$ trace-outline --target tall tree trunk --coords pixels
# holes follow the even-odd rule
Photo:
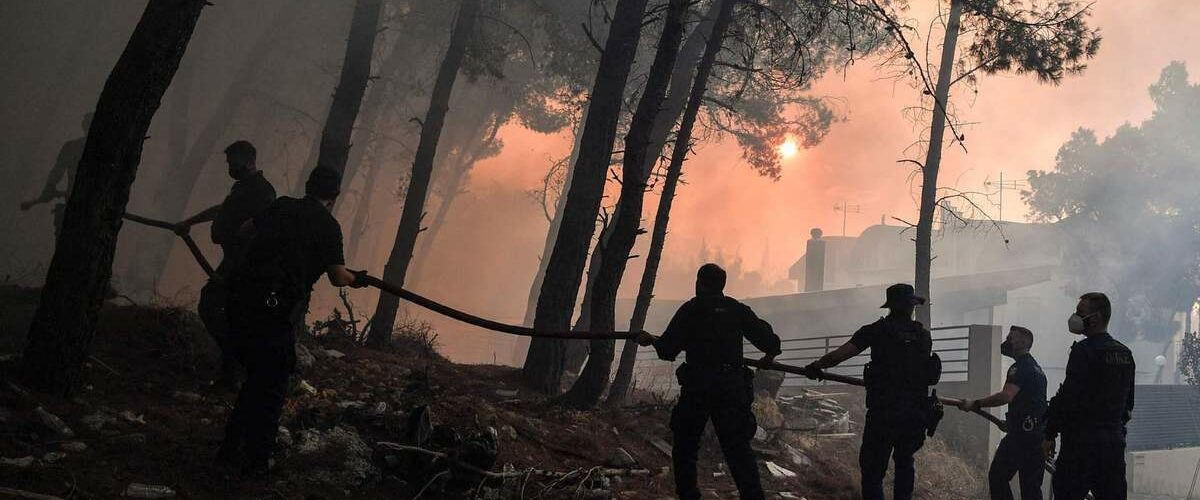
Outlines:
[[[162,176],[155,190],[155,204],[158,208],[158,218],[169,221],[177,221],[184,218],[193,191],[208,160],[219,147],[219,143],[248,93],[250,86],[262,71],[266,57],[270,54],[279,33],[291,25],[300,9],[292,5],[286,5],[277,12],[271,24],[258,38],[238,70],[237,75],[190,147],[185,160],[174,169]],[[145,243],[139,246],[144,265],[139,285],[153,290],[165,271],[172,248],[176,240],[175,235],[162,231],[145,231],[143,235]]]
[[[362,193],[356,205],[353,219],[350,228],[345,237],[347,244],[346,258],[350,261],[369,263],[369,260],[363,260],[360,254],[361,244],[365,237],[365,232],[373,196],[376,191],[387,188],[379,186],[378,179],[380,173],[383,169],[383,163],[379,158],[383,153],[383,147],[374,147],[370,156],[365,161],[367,171]]]
[[[643,182],[647,181],[668,140],[670,131],[684,110],[692,80],[692,74],[705,48],[723,0],[713,0],[708,11],[697,24],[681,47],[675,61],[668,93],[650,131],[648,147],[643,166]],[[594,252],[588,264],[584,293],[579,316],[573,328],[578,331],[589,330],[591,323],[592,282],[601,266],[601,257]],[[567,341],[564,365],[567,372],[577,372],[583,364],[589,353],[588,341]],[[599,241],[608,241],[611,225],[602,228]],[[619,200],[616,211],[621,209]]]
[[[469,174],[475,164],[482,159],[483,152],[494,144],[499,130],[507,120],[511,106],[506,109],[497,111],[485,125],[468,136],[473,145],[468,148],[461,149],[452,169],[447,173],[450,177],[444,180],[444,192],[441,197],[436,215],[428,228],[428,233],[420,242],[413,255],[419,256],[414,273],[418,283],[426,277],[428,266],[430,250],[444,226],[446,218],[453,203],[463,192],[463,187],[469,178]]]
[[[535,317],[537,301],[545,275],[549,257],[553,250],[562,219],[567,198],[565,189],[572,184],[575,164],[578,160],[582,127],[587,119],[587,110],[585,106],[579,125],[574,132],[572,149],[567,164],[563,183],[564,189],[555,201],[555,210],[550,222],[542,251],[539,255],[539,266],[531,285],[527,297],[527,304],[522,325],[532,326]]]
[[[720,10],[713,16],[714,22],[691,87],[666,175],[656,214],[646,261],[629,327],[630,332],[644,329],[665,244],[670,214],[677,187],[689,149],[695,123],[707,89],[707,83],[717,55],[722,47],[725,34],[731,21],[735,2],[724,0],[717,1],[722,4]],[[617,372],[606,400],[607,406],[619,406],[625,399],[632,387],[632,378],[638,345],[632,341],[625,341]]]
[[[66,397],[77,382],[95,330],[98,313],[109,285],[115,245],[149,125],[178,67],[205,4],[205,0],[151,0],[108,79],[100,96],[77,173],[77,181],[67,203],[62,229],[50,264],[38,307],[31,325],[22,363],[23,377],[33,388]]]
[[[618,0],[593,85],[578,158],[563,211],[563,217],[539,295],[534,322],[534,329],[545,331],[563,331],[569,327],[601,201],[627,81],[640,39],[642,19],[648,0]],[[523,371],[525,378],[539,390],[548,394],[556,394],[560,391],[564,342],[535,338],[531,343]]]
[[[402,36],[397,36],[393,47],[379,67],[378,76],[382,81],[371,88],[366,98],[359,120],[360,134],[358,144],[351,147],[343,177],[343,183],[348,186],[359,171],[368,153],[383,147],[376,141],[381,125],[385,120],[385,111],[394,107],[393,98],[408,99],[415,98],[409,93],[399,95],[386,82],[402,69],[406,60],[406,56],[410,54],[411,40]],[[364,183],[363,191],[355,201],[357,205],[368,197],[367,191],[372,190],[372,184]],[[346,196],[340,196],[335,207],[345,207]],[[355,205],[355,219],[359,218],[358,211],[360,206]],[[364,208],[370,205],[360,205]]]
[[[926,159],[922,169],[922,185],[919,217],[916,231],[915,272],[914,288],[917,294],[927,298],[926,304],[917,308],[917,320],[929,327],[931,324],[931,304],[930,287],[932,256],[931,245],[933,220],[936,212],[938,172],[942,155],[945,129],[947,121],[946,107],[948,103],[950,87],[953,75],[953,67],[963,5],[961,0],[952,0],[948,16],[937,83],[935,89],[933,115]]]
[[[323,165],[332,168],[341,174],[345,172],[347,159],[351,146],[351,138],[354,127],[370,77],[371,65],[382,0],[357,0],[353,13],[341,73],[324,126],[320,141],[320,151],[316,165]],[[342,186],[349,182],[343,177]]]
[[[384,271],[384,279],[388,282],[403,286],[419,232],[439,139],[448,109],[448,102],[459,70],[465,55],[467,43],[472,34],[480,6],[480,0],[463,0],[457,15],[446,54],[439,68],[426,117],[422,125],[421,137],[414,158],[412,174],[407,190],[397,236]],[[373,347],[383,347],[389,342],[399,304],[399,297],[382,292],[370,325],[367,344]]]
[[[670,132],[685,110],[693,80],[693,73],[696,69],[708,44],[723,3],[730,0],[713,0],[706,12],[688,36],[681,47],[675,63],[670,86],[662,111],[656,116],[650,137],[650,142],[645,161],[645,173],[648,177],[653,171],[654,166],[664,151]]]
[[[607,332],[615,331],[615,309],[617,294],[630,255],[639,232],[646,186],[645,159],[655,118],[661,110],[684,29],[683,22],[689,0],[669,0],[663,27],[646,85],[634,114],[624,142],[622,181],[617,210],[614,215],[609,238],[600,240],[595,251],[601,258],[593,288],[590,328],[594,331]],[[563,397],[564,402],[574,407],[587,408],[595,406],[607,387],[613,363],[615,339],[595,339],[590,342],[590,355],[577,381]]]

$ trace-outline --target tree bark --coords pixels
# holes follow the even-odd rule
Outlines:
[[[264,63],[281,31],[291,25],[300,9],[289,5],[281,8],[275,15],[270,27],[264,30],[239,68],[234,80],[188,150],[185,160],[162,176],[155,191],[155,203],[160,209],[158,218],[169,221],[178,221],[184,218],[192,193],[207,162],[217,149],[227,127],[232,122],[252,83],[261,74]],[[140,274],[139,285],[153,290],[165,271],[176,237],[168,232],[154,231],[144,233],[145,243],[139,246],[142,255],[144,274]]]
[[[351,138],[355,124],[370,77],[371,63],[378,26],[378,22],[382,0],[357,0],[353,13],[341,73],[324,126],[320,141],[320,151],[316,165],[323,165],[334,169],[340,174],[344,174],[351,145]],[[349,182],[344,177],[342,183],[343,187]]]
[[[926,159],[922,169],[922,186],[919,216],[916,232],[915,269],[914,287],[917,294],[927,299],[926,304],[916,308],[916,319],[927,326],[931,326],[931,304],[930,287],[932,258],[931,245],[933,220],[936,212],[937,198],[937,182],[943,148],[945,127],[948,119],[946,110],[953,73],[952,73],[963,5],[961,0],[952,0],[950,6],[942,50],[941,62],[934,95],[934,108]]]
[[[62,229],[50,264],[38,307],[31,325],[22,363],[23,378],[34,389],[66,397],[77,382],[94,333],[99,310],[109,286],[115,245],[150,123],[178,67],[205,4],[205,0],[150,0],[127,45],[109,77],[100,96],[77,173],[78,179],[68,199]]]
[[[562,221],[539,294],[533,328],[544,331],[561,331],[569,328],[602,197],[626,85],[640,39],[642,19],[648,0],[618,0],[592,88],[587,116],[580,145],[580,153],[567,194]],[[534,339],[531,343],[523,371],[524,377],[537,389],[548,394],[556,394],[560,391],[564,345],[561,341]]]
[[[412,176],[407,190],[396,239],[384,271],[384,280],[403,286],[419,232],[439,139],[448,109],[449,98],[466,52],[466,45],[473,31],[480,6],[480,0],[463,0],[457,15],[446,54],[441,63],[434,85],[430,103],[422,128],[420,140],[414,157]],[[367,341],[368,346],[379,348],[388,345],[399,304],[399,298],[389,294],[381,294],[371,323]]]
[[[723,0],[715,0],[710,5],[708,11],[689,35],[680,49],[673,68],[669,90],[651,129],[648,150],[644,157],[643,182],[647,181],[664,148],[671,129],[683,113],[692,81],[692,74],[703,52]],[[583,298],[580,309],[580,314],[573,329],[582,331],[590,328],[591,322],[592,283],[601,266],[601,259],[594,251],[588,264]],[[564,365],[567,372],[578,372],[588,355],[589,343],[582,341],[567,341]],[[611,226],[606,226],[601,230],[600,241],[607,241]],[[615,212],[621,209],[619,200]]]
[[[645,87],[625,138],[620,195],[608,238],[599,240],[595,253],[601,258],[592,291],[590,330],[597,332],[615,332],[615,310],[617,293],[633,247],[639,233],[646,186],[645,162],[655,118],[662,108],[684,30],[683,21],[689,0],[669,0],[661,34]],[[562,399],[566,404],[581,408],[590,408],[596,405],[607,387],[613,363],[615,339],[593,339],[590,343],[590,354],[579,378]]]
[[[454,167],[447,173],[449,177],[444,180],[444,191],[441,197],[436,215],[428,227],[428,233],[420,242],[419,246],[413,254],[421,257],[417,262],[413,273],[418,282],[427,278],[428,258],[430,250],[444,226],[448,213],[454,202],[463,192],[463,187],[467,181],[471,170],[476,163],[481,160],[485,150],[495,143],[498,132],[511,115],[511,106],[505,106],[501,109],[497,109],[481,127],[472,127],[473,132],[465,137],[466,141],[470,141],[471,147],[460,149],[458,156],[454,162]]]
[[[714,22],[689,92],[672,155],[665,177],[663,188],[657,209],[646,261],[629,327],[630,332],[644,329],[665,244],[670,214],[677,187],[689,149],[695,123],[707,90],[707,83],[717,55],[721,49],[726,32],[731,21],[735,2],[718,0],[721,5],[719,11],[713,15]],[[632,378],[638,346],[635,342],[625,341],[617,372],[605,402],[606,406],[618,406],[624,402],[632,387]]]

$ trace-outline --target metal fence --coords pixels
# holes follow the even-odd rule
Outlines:
[[[969,357],[968,353],[969,325],[956,325],[932,328],[933,351],[939,355],[943,363],[942,382],[962,382],[967,380]],[[652,347],[639,348],[635,373],[638,387],[657,392],[673,392],[677,389],[673,369],[685,359],[682,353],[675,362],[660,361]],[[834,350],[849,340],[852,335],[830,335],[813,337],[784,339],[781,343],[782,353],[775,359],[780,363],[803,366]],[[858,355],[829,370],[832,373],[857,377],[861,377],[865,366],[869,359],[869,351]],[[820,384],[801,376],[789,374],[785,376],[784,386],[794,386]],[[762,353],[748,343],[744,343],[746,357],[759,357]]]

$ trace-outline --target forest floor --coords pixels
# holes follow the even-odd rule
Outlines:
[[[410,325],[393,350],[382,352],[360,348],[341,335],[304,336],[298,373],[285,410],[278,462],[267,480],[237,481],[211,463],[235,395],[207,385],[215,370],[215,350],[195,315],[181,307],[133,305],[118,299],[105,305],[79,391],[67,400],[28,392],[15,376],[18,357],[39,294],[35,290],[0,285],[0,417],[0,499],[7,488],[63,498],[155,497],[136,486],[167,487],[175,498],[671,498],[673,489],[668,456],[670,404],[641,394],[643,400],[623,409],[584,411],[567,410],[522,386],[517,368],[453,364],[436,353],[436,335],[419,324]],[[828,436],[779,430],[759,444],[762,477],[770,498],[857,499],[857,435]],[[934,439],[919,453],[918,499],[981,498],[981,474]],[[712,498],[737,498],[715,441],[707,435],[700,459],[702,489]],[[447,454],[505,476],[488,478],[420,452],[389,451],[378,442],[421,443],[422,448]],[[842,396],[855,421],[861,421],[861,396],[851,392]],[[795,473],[794,477],[776,477],[764,464],[769,459]],[[785,444],[806,457],[800,466],[778,452]],[[44,419],[46,413],[60,418],[73,435],[65,435]]]

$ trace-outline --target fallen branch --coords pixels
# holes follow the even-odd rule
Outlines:
[[[0,496],[11,498],[17,498],[37,500],[63,500],[62,497],[47,495],[11,488],[0,486]]]
[[[496,472],[485,470],[468,463],[452,458],[448,454],[415,446],[405,445],[389,442],[377,442],[376,447],[395,451],[419,453],[447,461],[455,466],[471,471],[492,479],[502,479],[522,477],[529,475],[552,479],[562,479],[571,477],[579,473],[579,469],[568,471],[551,471],[533,468],[500,472]],[[592,475],[634,477],[651,475],[651,471],[647,469],[638,469],[594,467],[590,469]]]

